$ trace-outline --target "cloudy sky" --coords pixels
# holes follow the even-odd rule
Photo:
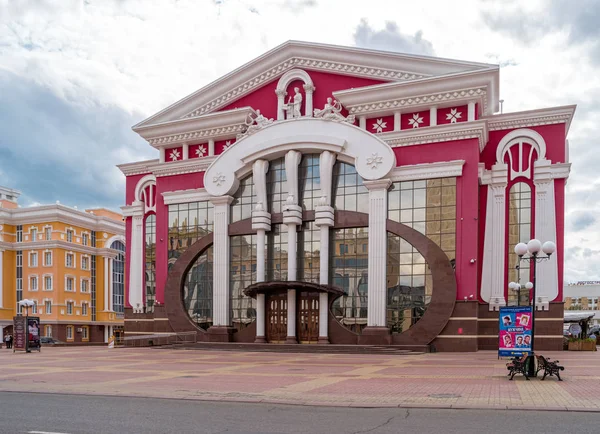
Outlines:
[[[154,150],[129,129],[132,125],[286,40],[292,39],[397,51],[501,64],[501,94],[506,112],[570,104],[579,105],[570,133],[572,172],[567,189],[566,280],[600,280],[600,190],[598,141],[600,129],[600,0],[578,0],[575,8],[571,0],[463,0],[459,1],[319,0],[0,0],[0,184],[23,191],[22,205],[60,201],[68,205],[118,207],[122,205],[124,180],[115,164],[158,157]]]

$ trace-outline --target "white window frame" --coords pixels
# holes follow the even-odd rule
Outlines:
[[[65,267],[68,268],[76,268],[76,254],[73,252],[66,252],[65,255]],[[71,264],[70,266],[68,262],[68,259],[70,255],[72,257]]]
[[[39,262],[38,259],[39,259],[37,251],[30,251],[29,254],[29,266],[30,268],[34,268],[38,267]],[[33,262],[32,258],[35,258],[35,265]]]
[[[43,290],[46,291],[52,291],[53,289],[53,276],[48,274],[44,274],[46,275],[43,275]],[[50,280],[50,288],[47,288],[46,281],[47,278],[51,279]]]
[[[88,314],[88,303],[84,302],[83,301],[81,308],[81,315],[83,316],[87,316]]]
[[[89,341],[89,327],[87,326],[83,326],[82,329],[82,340],[85,341]]]
[[[28,284],[28,290],[37,292],[39,289],[39,280],[38,275],[34,274],[35,275],[29,275]],[[34,285],[32,285],[32,280],[33,278],[35,282],[35,288],[33,288]]]
[[[52,325],[45,325],[44,330],[45,337],[52,337]]]
[[[44,238],[46,241],[50,241],[52,238],[52,226],[45,226],[44,229]]]
[[[88,246],[89,242],[89,233],[85,232],[84,231],[81,235],[81,241],[82,245],[87,246]]]
[[[86,278],[81,278],[80,285],[80,292],[83,293],[89,293],[90,291],[90,279]],[[86,285],[87,287],[84,291],[84,282],[86,282]]]
[[[74,302],[72,301],[67,301],[66,304],[66,314],[69,315],[73,315],[74,309]]]
[[[74,326],[67,326],[66,331],[66,336],[67,340],[74,340]]]
[[[47,267],[51,267],[53,263],[53,252],[50,250],[46,250],[42,253],[44,253],[43,262],[43,266]],[[49,255],[50,261],[49,264],[46,260],[48,253]]]
[[[73,229],[71,228],[67,228],[66,231],[66,238],[67,242],[73,242],[73,237],[75,234]]]
[[[82,271],[83,270],[89,270],[90,264],[89,256],[84,254],[82,254],[80,263]],[[84,262],[88,263],[87,264],[84,268]]]
[[[76,291],[75,287],[76,283],[76,277],[71,275],[66,275],[65,278],[65,291],[68,292],[74,292]],[[71,283],[71,287],[69,290],[69,283],[68,285],[69,280],[72,284]]]
[[[37,231],[38,233],[37,227],[30,227],[29,233],[30,237],[30,241],[37,241]]]
[[[38,314],[38,305],[37,301],[33,300],[32,310],[32,314]]]
[[[44,302],[44,306],[45,314],[51,314],[52,312],[52,300],[45,300]],[[47,308],[50,307],[50,309]]]

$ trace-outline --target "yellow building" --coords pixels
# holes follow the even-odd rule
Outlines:
[[[125,224],[120,214],[104,209],[79,210],[59,204],[20,208],[17,203],[20,192],[0,186],[0,329],[3,335],[12,329],[13,317],[22,311],[17,302],[27,298],[35,303],[29,310],[30,316],[39,316],[41,335],[51,337],[67,343],[98,343],[107,342],[110,335],[119,334],[123,327],[125,267]]]

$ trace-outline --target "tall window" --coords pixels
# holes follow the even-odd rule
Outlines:
[[[37,228],[30,228],[30,231],[31,241],[36,241],[37,239]]]
[[[82,326],[82,340],[84,341],[88,341],[89,339],[89,328],[88,326],[84,326],[83,328]]]
[[[32,291],[37,291],[38,289],[38,277],[36,276],[32,276],[30,277],[30,281],[29,290]]]
[[[355,211],[369,213],[368,190],[364,185],[362,178],[358,174],[354,166],[339,161],[335,163],[333,173],[333,187],[334,209],[339,210]]]
[[[118,250],[118,255],[113,260],[113,310],[120,314],[124,314],[124,288],[125,250],[125,245],[120,241],[114,241],[110,247],[112,249]]]
[[[86,303],[82,303],[82,316],[87,316],[88,314],[88,304]]]
[[[72,315],[73,313],[73,302],[67,302],[67,313],[68,315]]]
[[[38,265],[38,256],[37,252],[30,252],[29,261],[29,266],[32,267],[37,267]]]
[[[230,236],[230,288],[231,314],[233,327],[240,330],[250,324],[256,317],[256,300],[243,294],[243,290],[248,286],[256,282],[256,235]]]
[[[89,256],[86,256],[82,255],[81,260],[81,269],[84,270],[88,270],[89,268]]]
[[[45,325],[45,336],[48,337],[52,337],[52,326],[50,325]],[[49,313],[48,311],[45,313]]]
[[[52,236],[51,234],[52,232],[52,228],[50,227],[45,227],[44,230],[45,235],[45,239],[46,241],[50,241]]]
[[[82,244],[85,246],[87,246],[89,241],[89,235],[87,233],[83,233],[82,236]]]
[[[85,279],[82,279],[81,282],[81,292],[83,293],[87,293],[89,290],[89,280]]]
[[[74,254],[72,253],[67,253],[66,256],[66,267],[73,268],[74,266]]]
[[[287,179],[286,175],[284,158],[280,158],[270,162],[269,169],[267,174],[266,185],[268,206],[267,210],[272,213],[282,213],[282,206],[285,202],[287,198],[287,192],[285,189],[285,184]]]
[[[51,251],[48,251],[44,252],[44,265],[47,266],[51,266],[52,264],[52,253]]]
[[[22,225],[17,225],[16,228],[16,242],[22,242],[23,240],[23,229]]]
[[[274,281],[287,280],[288,260],[288,237],[287,226],[282,224],[273,224],[271,227],[271,231],[266,234],[266,245],[267,249],[266,256],[266,265],[265,269],[266,275],[266,281]]]
[[[67,340],[73,340],[73,336],[74,328],[73,326],[67,326],[66,331]]]
[[[73,242],[73,230],[69,229],[67,229],[66,234],[67,238],[67,242]]]
[[[169,205],[169,234],[168,257],[168,267],[170,269],[180,255],[190,247],[193,243],[212,232],[213,228],[213,220],[214,210],[212,204],[208,201],[203,201],[186,204]]]
[[[74,278],[70,277],[67,277],[66,280],[66,291],[72,292],[73,290],[74,292]]]
[[[299,169],[299,191],[300,203],[304,211],[305,210],[314,210],[321,195],[320,172],[320,154],[303,154]]]
[[[532,237],[532,192],[530,186],[524,182],[517,182],[510,187],[508,206],[508,259],[507,263],[508,273],[508,282],[516,282],[523,285],[529,281],[530,277],[530,268],[528,261],[520,261],[513,248],[517,244],[521,242],[527,243]],[[527,290],[520,291],[521,301],[518,300],[519,292],[517,291],[508,290],[508,305],[529,305],[529,294]]]
[[[146,297],[146,311],[153,312],[156,295],[156,217],[153,213],[146,217],[145,230],[145,275]]]
[[[47,314],[51,314],[52,312],[52,302],[50,300],[46,300],[44,304],[45,304],[45,313]]]
[[[255,198],[253,177],[251,175],[240,181],[240,186],[233,196],[233,200],[231,204],[230,221],[232,223],[246,219],[251,217],[253,209],[255,206]],[[264,209],[267,210],[267,204],[263,204]]]
[[[330,283],[344,290],[344,295],[335,300],[332,306],[333,314],[344,326],[357,333],[361,333],[362,329],[367,325],[368,289],[368,252],[363,252],[362,245],[368,243],[368,228],[350,228],[346,229],[334,229],[330,231]],[[342,250],[341,246],[345,246]]]
[[[212,314],[213,298],[213,250],[211,246],[198,258],[186,276],[183,291],[183,299],[184,305],[190,317],[200,328],[207,329],[213,324]]]
[[[298,255],[297,280],[300,281],[315,283],[320,283],[320,251],[321,247],[320,236],[320,229],[312,222],[303,222],[302,229],[297,235],[298,249]]]
[[[45,276],[44,279],[44,289],[47,290],[51,290],[53,289],[52,282],[52,276]]]
[[[33,314],[37,314],[38,312],[37,306],[37,302],[34,301],[33,305],[32,306],[32,312]]]

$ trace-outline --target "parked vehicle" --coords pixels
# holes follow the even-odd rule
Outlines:
[[[40,342],[41,340],[41,344],[48,345],[62,345],[65,343],[51,337],[41,337]]]

